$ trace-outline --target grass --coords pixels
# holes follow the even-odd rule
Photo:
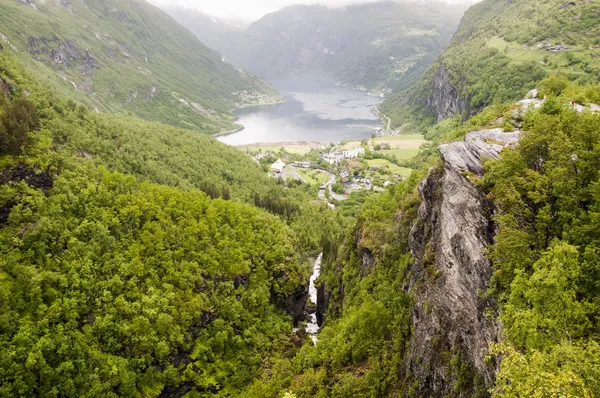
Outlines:
[[[419,150],[420,149],[393,149],[389,150],[379,150],[374,152],[380,153],[386,155],[393,156],[400,161],[403,160],[407,160],[412,158],[418,154]]]
[[[383,144],[389,144],[391,149],[419,149],[426,141],[421,134],[412,134],[410,135],[401,135],[385,137],[377,138],[371,140],[372,145]]]
[[[305,179],[308,184],[315,185],[321,185],[327,182],[329,179],[328,175],[320,171],[300,168],[295,168],[296,172]]]
[[[343,149],[346,150],[350,150],[358,148],[362,147],[361,146],[361,141],[350,141],[343,145]]]
[[[366,160],[369,167],[375,166],[388,169],[392,174],[397,174],[404,177],[408,177],[412,173],[412,169],[401,167],[394,164],[385,159],[374,159],[370,160]]]
[[[244,152],[254,153],[259,151],[266,152],[270,152],[277,153],[283,149],[287,152],[301,154],[305,154],[309,152],[314,147],[308,144],[298,143],[274,143],[270,144],[266,143],[264,144],[251,144],[247,145],[237,146],[236,147]]]
[[[600,66],[600,49],[593,49],[580,45],[568,45],[568,51],[551,52],[540,49],[535,46],[524,46],[515,42],[509,42],[501,38],[493,37],[486,42],[488,47],[497,49],[510,58],[513,63],[519,63],[536,62],[540,64],[550,73],[560,73],[576,74],[581,73],[580,63],[584,62],[593,67]]]

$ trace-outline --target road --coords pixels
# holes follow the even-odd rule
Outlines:
[[[287,179],[287,174],[291,174],[294,178],[299,180],[306,184],[307,182],[296,170],[294,167],[286,167],[284,170],[284,175],[285,175],[284,179]]]
[[[335,200],[338,201],[342,201],[347,199],[347,198],[334,192],[332,188],[332,186],[335,182],[336,178],[335,175],[325,170],[321,169],[315,169],[327,174],[329,178],[328,182],[327,182],[320,187],[319,196],[321,199],[326,198],[324,193],[325,189],[328,189],[331,197]]]
[[[319,199],[326,202],[332,209],[335,208],[335,205],[329,202],[325,194],[325,190],[328,189],[331,197],[332,198],[337,201],[342,201],[347,199],[347,198],[334,192],[332,186],[335,182],[336,178],[334,174],[326,170],[322,169],[311,169],[322,172],[328,175],[329,179],[327,182],[321,185],[318,194]],[[302,176],[298,174],[294,167],[286,167],[284,171],[283,178],[285,179],[291,174],[295,178],[300,180],[305,183],[307,182]]]
[[[385,130],[389,135],[391,132],[391,118],[390,118],[379,110],[378,108],[375,108],[375,112],[374,113],[381,119],[386,119],[387,121],[387,126]]]

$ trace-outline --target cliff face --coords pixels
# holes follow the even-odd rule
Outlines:
[[[454,115],[460,114],[464,117],[468,116],[470,111],[468,98],[461,96],[458,88],[453,84],[449,74],[443,63],[440,63],[434,80],[431,87],[431,94],[425,99],[425,105],[428,111],[434,114],[439,122]]]
[[[498,340],[499,326],[493,317],[486,317],[486,309],[493,308],[494,304],[490,299],[483,298],[492,272],[491,264],[485,255],[486,248],[493,240],[494,226],[491,220],[494,208],[483,192],[470,182],[468,175],[483,176],[482,158],[497,158],[503,147],[518,142],[519,133],[505,133],[500,129],[470,132],[463,141],[439,146],[444,166],[430,170],[428,177],[419,184],[419,193],[422,201],[418,219],[411,231],[409,244],[416,261],[411,268],[411,277],[407,289],[413,293],[414,305],[412,317],[413,329],[410,345],[405,361],[405,371],[420,396],[453,396],[483,394],[493,383],[497,364],[485,362],[485,354],[490,344]]]

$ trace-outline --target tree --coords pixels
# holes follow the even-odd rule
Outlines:
[[[511,341],[517,344],[539,349],[564,341],[571,342],[584,336],[591,325],[586,315],[585,304],[577,300],[576,282],[581,276],[581,270],[577,248],[563,242],[557,242],[533,265],[534,271],[531,277],[523,271],[519,271],[511,285],[511,293],[508,301],[504,308],[502,319],[505,325],[505,331]]]
[[[40,125],[39,117],[36,108],[32,103],[25,99],[18,99],[3,106],[3,111],[0,117],[0,154],[17,155],[23,154],[31,144],[30,132],[39,129]]]

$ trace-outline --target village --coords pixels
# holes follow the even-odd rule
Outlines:
[[[296,180],[307,184],[318,185],[320,199],[330,202],[346,200],[352,193],[361,191],[380,192],[390,185],[397,184],[409,176],[412,170],[403,164],[414,156],[424,141],[422,136],[375,137],[369,140],[346,142],[319,147],[304,151],[287,151],[284,145],[280,148],[261,148],[248,153],[274,178],[280,178],[285,181]]]

